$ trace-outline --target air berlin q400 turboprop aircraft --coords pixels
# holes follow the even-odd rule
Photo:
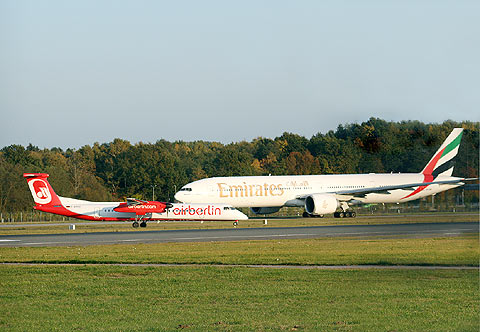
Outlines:
[[[447,138],[425,167],[420,173],[400,174],[375,174],[317,175],[269,176],[219,177],[199,180],[186,185],[174,196],[178,201],[186,203],[195,203],[206,202],[230,204],[235,207],[250,207],[253,212],[259,214],[265,214],[277,212],[281,207],[305,207],[304,216],[322,216],[333,212],[335,217],[356,217],[356,212],[349,210],[351,205],[374,203],[402,203],[432,195],[463,185],[462,181],[474,179],[468,179],[452,177],[453,169],[453,159],[457,154],[462,135],[463,128],[455,128]]]
[[[31,192],[36,205],[34,209],[45,212],[86,220],[113,221],[133,221],[133,227],[146,227],[146,221],[155,220],[214,220],[218,221],[223,220],[232,220],[236,223],[240,220],[245,220],[249,218],[246,215],[232,207],[224,204],[188,204],[169,203],[154,201],[144,201],[128,197],[127,202],[94,202],[57,196],[47,179],[48,174],[40,173],[25,173],[24,176],[27,180]]]

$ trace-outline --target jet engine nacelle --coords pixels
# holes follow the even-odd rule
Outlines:
[[[334,195],[324,194],[312,194],[314,195],[307,196],[305,200],[305,209],[307,213],[314,215],[322,215],[327,214],[334,213],[339,205],[338,201]]]
[[[250,209],[253,213],[258,214],[269,214],[274,213],[279,211],[281,207],[254,207]]]

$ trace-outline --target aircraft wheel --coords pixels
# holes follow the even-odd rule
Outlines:
[[[339,212],[338,214],[339,218],[344,218],[345,217],[345,213],[343,212]]]
[[[139,223],[136,221],[135,220],[132,224],[133,229],[134,228],[138,228],[139,227]]]
[[[237,226],[238,225],[238,221],[234,221],[233,224],[233,226]]]
[[[352,211],[351,213],[351,217],[354,218],[356,217],[356,212]]]
[[[322,215],[318,215],[315,217],[320,218],[324,218],[324,217],[323,213]]]
[[[350,218],[352,217],[352,212],[345,212],[345,217]]]
[[[339,213],[338,212],[334,212],[334,218],[339,218]]]
[[[148,224],[144,221],[140,223],[140,227],[146,227],[147,225]]]
[[[309,218],[310,216],[310,214],[305,211],[306,212],[303,212],[302,216],[305,218]]]

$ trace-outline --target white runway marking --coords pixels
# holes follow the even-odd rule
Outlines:
[[[37,242],[35,243],[24,243],[24,245],[37,245],[54,244],[67,244],[71,242]]]
[[[21,240],[16,240],[4,239],[0,239],[0,242],[18,242]]]
[[[274,234],[270,235],[250,235],[248,236],[244,235],[220,236],[195,237],[190,237],[176,238],[171,240],[197,240],[214,239],[235,238],[246,238],[244,237],[253,238],[265,238],[280,237],[284,237],[305,236],[312,236],[312,234]]]

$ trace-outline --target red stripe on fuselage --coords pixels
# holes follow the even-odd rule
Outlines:
[[[127,218],[107,217],[96,217],[94,216],[75,213],[67,209],[63,206],[50,206],[44,205],[46,206],[37,205],[34,209],[44,212],[60,215],[64,216],[83,220],[98,221],[126,221],[135,220],[135,218],[125,217]]]
[[[43,206],[39,207],[38,206],[33,209],[45,212],[64,216],[83,220],[96,221],[135,221],[137,218],[125,217],[127,218],[109,217],[97,217],[75,213],[69,210],[62,206],[58,207]],[[142,220],[149,221],[162,221],[160,220],[169,221],[173,220],[178,221],[199,221],[210,220],[208,219],[195,218],[191,219],[186,219],[180,215],[177,216],[168,218],[145,218]],[[216,219],[216,221],[220,221],[225,220],[225,221],[234,220],[226,218],[227,219]]]
[[[424,190],[428,186],[420,186],[414,191],[408,195],[400,199],[405,199],[410,197]],[[432,182],[433,180],[433,175],[425,175],[424,173],[424,183],[428,182]]]

